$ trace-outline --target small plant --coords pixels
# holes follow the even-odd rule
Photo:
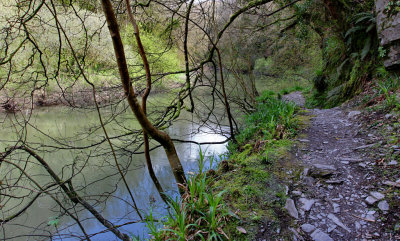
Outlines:
[[[387,50],[383,47],[381,45],[378,49],[378,56],[381,58],[383,58],[387,56]]]
[[[146,226],[149,230],[149,234],[152,236],[153,240],[159,241],[157,240],[162,240],[161,238],[161,234],[158,229],[159,229],[159,225],[155,220],[153,214],[153,212],[150,208],[149,215],[145,218]],[[138,238],[137,240],[139,240]]]
[[[344,36],[347,42],[348,51],[351,55],[349,56],[358,57],[362,60],[364,60],[366,56],[374,51],[374,47],[376,44],[374,40],[377,34],[376,31],[376,18],[372,13],[368,12],[363,12],[355,15],[353,22],[353,27],[348,30]]]
[[[386,80],[388,81],[382,82],[381,81],[378,85],[380,89],[380,93],[383,94],[384,94],[386,101],[385,100],[386,108],[391,109],[395,107],[400,107],[400,105],[397,100],[396,93],[395,95],[394,90],[398,89],[399,85],[399,81],[393,80],[393,78],[390,78]]]
[[[48,223],[49,226],[52,226],[57,228],[59,224],[59,217],[55,216],[57,217],[50,217]]]
[[[295,131],[296,124],[294,120],[295,104],[284,102],[273,97],[271,93],[266,92],[258,98],[259,104],[258,104],[255,112],[247,116],[245,123],[240,133],[237,137],[237,142],[241,145],[245,144],[247,140],[257,135],[263,134],[264,139],[282,139],[293,134]]]
[[[200,148],[199,160],[198,161],[199,170],[197,174],[190,175],[186,186],[185,187],[186,191],[182,196],[178,196],[174,198],[168,196],[169,215],[161,222],[165,227],[160,229],[161,223],[159,224],[154,220],[152,211],[146,219],[146,225],[153,240],[225,240],[229,240],[223,229],[226,224],[228,213],[223,202],[223,191],[216,195],[208,188],[208,178],[204,168],[207,161],[205,154]],[[211,168],[214,161],[213,156],[209,159]]]
[[[386,14],[389,16],[391,16],[397,14],[399,11],[400,13],[400,2],[395,0],[390,0],[388,4],[386,6],[384,12]]]

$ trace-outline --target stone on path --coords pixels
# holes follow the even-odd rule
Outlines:
[[[295,205],[294,201],[292,199],[288,198],[286,201],[285,208],[288,212],[290,216],[295,217],[293,218],[298,219],[298,212]]]
[[[315,202],[315,200],[311,199],[312,200],[304,198],[300,198],[299,200],[303,205],[302,204],[301,209],[303,209],[305,211],[310,211],[312,207]]]
[[[301,228],[304,232],[308,233],[313,232],[315,230],[315,226],[310,224],[303,224],[302,226],[301,224]]]
[[[385,195],[381,193],[374,191],[372,191],[371,193],[370,191],[370,195],[374,197],[375,199],[380,200],[384,199],[385,197]]]
[[[339,213],[340,211],[340,205],[336,203],[333,203],[334,213]]]
[[[352,231],[347,227],[333,214],[329,214],[328,217],[330,219],[337,225],[345,230],[350,233]]]
[[[379,200],[377,200],[377,199],[371,196],[368,196],[365,201],[370,205],[372,205]]]
[[[314,164],[312,169],[311,170],[311,176],[314,177],[327,177],[331,175],[337,170],[334,166],[330,165],[318,164]]]
[[[388,202],[385,200],[381,201],[378,203],[378,208],[382,211],[388,211],[390,207],[389,206]]]
[[[319,229],[316,229],[311,235],[312,240],[315,241],[334,241],[330,236]]]
[[[384,181],[383,184],[386,185],[400,188],[400,180],[399,180],[395,182],[389,181]]]

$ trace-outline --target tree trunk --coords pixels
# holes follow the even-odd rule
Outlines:
[[[138,47],[141,58],[144,65],[146,76],[146,88],[144,93],[142,97],[142,108],[145,115],[147,115],[147,100],[151,90],[152,86],[151,74],[150,67],[144,47],[141,40],[139,28],[133,15],[131,10],[131,6],[129,0],[125,0],[129,19],[134,29],[134,33],[135,37]],[[167,198],[160,183],[157,178],[154,171],[151,159],[150,152],[150,148],[149,139],[147,131],[143,127],[144,149],[145,157],[148,171],[151,178],[156,187],[156,188],[164,202],[167,202]]]
[[[165,151],[177,183],[182,184],[186,183],[184,171],[176,151],[175,146],[168,134],[155,128],[147,117],[137,98],[136,94],[132,86],[127,64],[124,50],[116,17],[110,0],[101,0],[103,9],[105,15],[112,40],[117,63],[121,80],[128,102],[133,113],[143,129],[154,139],[162,145]],[[183,191],[180,187],[181,193]]]

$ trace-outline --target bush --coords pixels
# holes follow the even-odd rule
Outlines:
[[[259,103],[256,108],[255,112],[247,116],[246,115],[245,123],[240,133],[237,137],[238,144],[242,145],[257,135],[263,135],[263,139],[282,139],[293,134],[295,129],[296,124],[294,120],[295,104],[281,101],[276,98],[269,92],[264,92],[257,100]]]

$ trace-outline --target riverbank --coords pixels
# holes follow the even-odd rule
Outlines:
[[[150,217],[147,225],[150,230],[154,240],[164,240],[175,237],[179,240],[225,240],[255,240],[264,234],[259,230],[260,225],[275,237],[288,237],[292,234],[287,231],[288,223],[288,215],[283,211],[288,189],[287,182],[289,176],[298,174],[296,164],[290,161],[292,140],[309,117],[304,118],[301,110],[292,103],[288,103],[274,97],[271,93],[265,92],[258,100],[258,104],[255,112],[247,116],[241,131],[236,137],[237,142],[229,144],[227,157],[220,162],[216,170],[202,171],[197,175],[191,176],[187,187],[188,191],[180,200],[174,200],[170,202],[171,213],[162,224],[164,228],[158,229]],[[274,233],[278,227],[281,232]]]
[[[6,112],[10,113],[52,106],[63,106],[77,108],[82,108],[93,107],[95,106],[93,89],[80,86],[81,87],[65,88],[66,89],[60,88],[50,91],[44,90],[38,90],[33,92],[29,91],[22,92],[18,94],[13,94],[9,91],[4,90],[0,91],[0,112]],[[96,88],[96,99],[99,106],[106,106],[113,103],[118,103],[124,99],[125,99],[123,88],[117,84],[115,86]],[[155,86],[150,95],[157,95],[170,92],[169,90],[175,91],[183,87],[185,83],[170,81],[167,83],[169,87],[161,86],[162,87]]]
[[[217,169],[204,175],[208,195],[217,195],[221,199],[217,210],[219,237],[223,240],[273,240],[277,239],[292,240],[395,240],[400,237],[399,218],[400,203],[399,194],[400,181],[399,130],[400,117],[398,105],[388,105],[390,99],[382,98],[370,104],[380,94],[376,86],[339,107],[322,110],[303,110],[299,108],[290,119],[293,124],[290,128],[278,124],[268,131],[262,130],[271,122],[261,119],[260,113],[267,115],[266,110],[259,106],[254,114],[248,116],[246,125],[238,137],[238,145],[229,144],[229,158],[220,162]],[[193,219],[194,226],[187,229],[187,234],[202,234],[207,237],[207,222],[201,224]],[[304,106],[304,99],[299,91],[283,97]],[[166,223],[168,230],[176,230],[177,226]],[[182,207],[188,208],[186,200],[181,200]],[[203,209],[202,214],[210,213],[210,209]],[[249,130],[250,126],[256,127],[256,131]],[[268,109],[275,107],[269,102]],[[284,119],[285,115],[280,115],[278,119]],[[271,137],[271,129],[276,132]],[[264,101],[259,99],[261,105]]]

